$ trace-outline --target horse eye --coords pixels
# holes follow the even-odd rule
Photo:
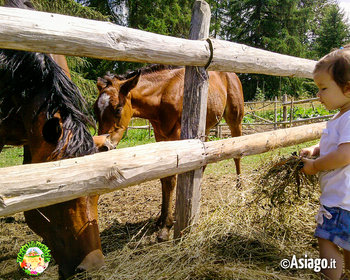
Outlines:
[[[123,106],[118,106],[115,111],[115,114],[118,116],[120,116],[123,108],[121,107]]]

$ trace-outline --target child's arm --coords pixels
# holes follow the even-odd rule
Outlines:
[[[315,157],[319,156],[320,152],[319,143],[315,145],[307,148],[302,149],[300,152],[300,156],[303,157],[308,157],[308,158],[310,157],[317,156]]]
[[[303,172],[307,174],[312,175],[316,174],[320,171],[332,170],[343,167],[350,164],[350,143],[343,143],[338,146],[337,150],[334,151],[324,156],[318,158],[314,160],[305,158],[302,159],[304,163]]]

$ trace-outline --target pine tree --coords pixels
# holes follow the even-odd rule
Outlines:
[[[319,59],[320,58],[330,52],[334,48],[339,48],[348,42],[350,38],[350,31],[349,27],[345,22],[345,18],[344,13],[337,4],[330,4],[325,7],[324,12],[322,16],[317,31],[316,29],[315,49]]]
[[[317,25],[318,13],[327,0],[241,0],[226,0],[222,8],[224,11],[224,23],[220,31],[220,36],[227,40],[271,51],[305,58],[312,57],[313,53],[310,50],[310,43],[313,38],[313,31]],[[278,94],[282,94],[286,93],[295,96],[302,92],[304,87],[304,83],[303,79],[273,77],[260,75],[242,74],[240,77],[242,81],[246,100],[252,99],[256,93],[256,90],[264,84],[265,95],[270,98]]]

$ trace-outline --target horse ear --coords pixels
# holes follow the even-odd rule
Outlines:
[[[47,120],[43,127],[42,132],[43,137],[46,142],[53,144],[57,144],[61,136],[63,131],[62,128],[60,121],[60,119],[56,117],[50,118],[52,119]]]
[[[127,96],[131,90],[135,87],[136,87],[137,83],[138,83],[141,72],[140,70],[137,70],[136,75],[132,77],[127,80],[126,81],[126,82],[121,85],[120,92],[122,94],[125,96]]]
[[[103,91],[101,90],[104,89],[107,85],[107,81],[105,79],[98,77],[97,83],[97,87],[99,91]]]

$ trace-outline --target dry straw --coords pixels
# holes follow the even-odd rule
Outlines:
[[[150,241],[149,235],[155,235],[154,223],[144,224],[123,248],[116,244],[110,244],[111,249],[114,245],[116,250],[111,250],[106,256],[106,267],[90,275],[94,279],[122,279],[127,280],[142,279],[180,279],[255,279],[319,279],[319,275],[310,270],[285,270],[280,267],[280,260],[290,258],[294,255],[301,257],[307,255],[315,258],[319,255],[316,247],[317,242],[313,235],[315,224],[314,216],[318,208],[318,191],[313,191],[314,185],[307,185],[311,182],[300,174],[296,183],[291,184],[296,173],[294,167],[299,164],[294,156],[292,159],[278,159],[266,169],[249,176],[243,176],[243,183],[241,189],[235,188],[235,176],[230,174],[211,174],[204,178],[203,189],[213,187],[208,182],[218,181],[223,190],[219,189],[216,195],[212,197],[214,208],[202,209],[200,220],[183,239],[159,244]],[[262,175],[270,174],[269,180],[261,181]],[[284,179],[289,183],[277,185],[275,181],[280,181]],[[273,204],[268,194],[274,194]],[[267,185],[262,186],[262,182]]]
[[[269,198],[272,205],[273,206],[281,205],[285,203],[293,204],[308,197],[309,199],[313,194],[318,184],[318,179],[316,175],[307,175],[301,171],[303,163],[300,157],[294,153],[288,157],[277,157],[269,162],[268,164],[263,165],[259,168],[258,183],[259,188],[256,188],[256,192],[261,194],[256,196],[258,199],[265,198]]]

